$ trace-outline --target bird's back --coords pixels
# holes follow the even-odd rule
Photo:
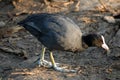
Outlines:
[[[20,25],[24,27],[32,34],[45,46],[49,49],[52,50],[62,50],[73,51],[77,51],[78,49],[78,51],[82,50],[82,46],[81,39],[82,34],[79,28],[72,20],[67,17],[56,14],[51,14],[43,13],[41,14],[34,14],[29,16],[24,20],[18,23]]]

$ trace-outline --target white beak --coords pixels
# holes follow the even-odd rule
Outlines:
[[[109,51],[109,48],[105,42],[105,40],[103,36],[101,36],[103,41],[102,48],[108,51]]]
[[[107,44],[103,43],[105,44],[102,44],[102,48],[103,48],[108,51],[109,51],[109,46],[108,48]]]

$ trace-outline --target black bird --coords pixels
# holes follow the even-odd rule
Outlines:
[[[54,68],[55,70],[63,72],[77,72],[74,70],[70,70],[61,68],[57,66],[53,57],[52,51],[57,50],[64,51],[75,52],[79,52],[84,50],[88,48],[88,47],[92,47],[96,46],[97,47],[101,47],[108,51],[109,51],[109,49],[105,42],[104,37],[102,35],[98,34],[94,34],[82,35],[80,28],[69,18],[58,14],[40,13],[42,14],[33,14],[27,17],[27,18],[20,22],[18,24],[22,26],[38,39],[46,48],[48,48],[50,52],[50,56],[51,62],[48,62],[45,60],[44,59],[45,48],[43,48],[39,63],[40,66],[44,66],[47,65]]]

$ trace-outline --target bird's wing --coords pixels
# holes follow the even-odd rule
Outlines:
[[[40,28],[36,26],[34,22],[27,22],[26,25],[30,26],[40,32],[41,32]]]

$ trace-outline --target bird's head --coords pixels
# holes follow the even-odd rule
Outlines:
[[[104,49],[109,52],[109,48],[105,41],[105,39],[103,35],[97,34],[89,34],[85,36],[84,35],[83,39],[86,44],[90,47],[94,46],[103,48]]]

